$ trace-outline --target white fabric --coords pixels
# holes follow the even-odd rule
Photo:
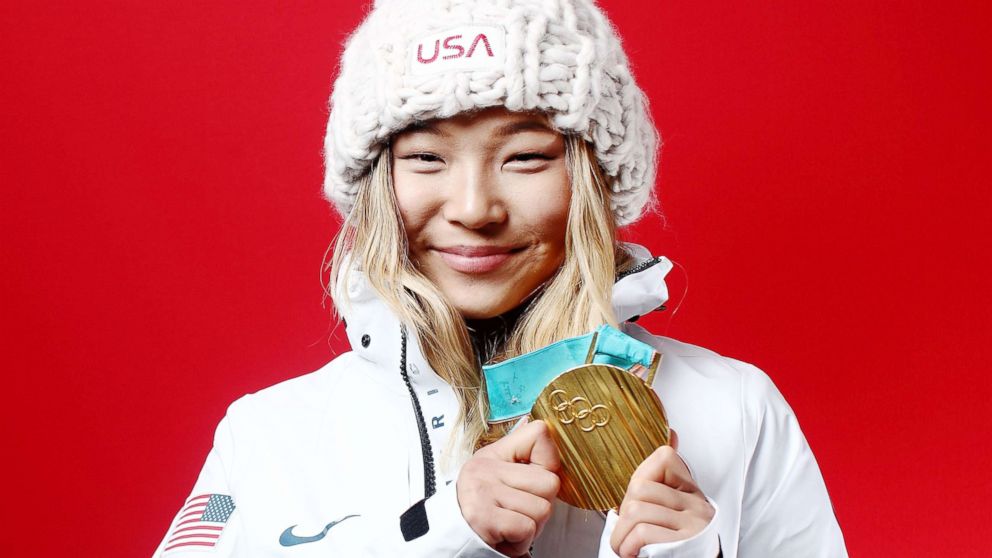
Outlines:
[[[389,137],[415,121],[449,117],[473,109],[502,105],[513,111],[539,110],[549,114],[558,131],[579,134],[593,145],[599,162],[608,176],[614,177],[612,207],[619,226],[636,221],[651,198],[659,139],[643,94],[635,82],[619,38],[608,19],[591,0],[381,0],[347,40],[330,101],[330,114],[325,140],[325,195],[346,216],[353,206],[359,180],[367,171]]]
[[[656,543],[644,546],[638,554],[639,558],[657,558],[700,557],[716,557],[721,551],[721,546],[717,530],[719,523],[719,505],[711,499],[707,498],[716,512],[710,523],[702,531],[687,539],[679,541],[664,543]],[[610,543],[610,537],[619,519],[618,514],[611,510],[607,516],[600,545],[599,558],[616,558],[617,554],[613,552]]]
[[[216,547],[204,550],[167,552],[165,558],[193,556],[224,557],[500,556],[475,534],[460,514],[454,483],[465,455],[445,456],[459,408],[452,389],[429,368],[414,338],[408,340],[407,363],[410,379],[422,408],[437,469],[438,493],[427,500],[428,533],[408,543],[401,537],[399,515],[424,497],[423,461],[418,430],[410,396],[400,374],[400,325],[361,278],[348,288],[353,298],[346,329],[353,348],[319,370],[247,396],[232,404],[218,427],[214,445],[192,492],[229,494],[237,505]],[[769,378],[755,367],[679,341],[655,336],[629,322],[625,331],[665,354],[654,384],[673,428],[679,432],[680,452],[699,486],[719,511],[705,531],[687,541],[644,546],[641,557],[713,557],[719,543],[725,557],[836,557],[847,555],[818,467],[792,412]],[[608,541],[617,517],[576,509],[556,500],[552,517],[534,546],[534,557],[614,557]],[[666,260],[617,282],[615,298],[626,301],[624,319],[656,308],[670,262]],[[319,533],[327,524],[353,514],[361,515],[337,524],[319,541],[283,548],[279,535],[291,525],[298,536]],[[647,292],[641,305],[627,294]]]

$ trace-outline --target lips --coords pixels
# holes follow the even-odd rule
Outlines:
[[[491,272],[499,268],[508,260],[521,249],[507,246],[454,246],[434,249],[451,269],[465,274],[482,274]]]

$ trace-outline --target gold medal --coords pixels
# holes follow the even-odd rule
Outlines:
[[[570,369],[556,377],[543,389],[533,406],[531,416],[546,422],[559,450],[561,461],[561,487],[557,496],[568,504],[584,509],[605,511],[619,508],[631,476],[640,463],[659,447],[669,443],[669,427],[661,401],[649,384],[660,361],[659,354],[649,370],[636,366],[648,377],[644,379],[635,374],[638,370],[627,371],[619,367],[605,364],[586,364]]]
[[[489,404],[489,422],[493,424],[515,420],[529,412],[532,418],[545,421],[558,447],[561,462],[559,498],[575,507],[603,511],[620,507],[633,471],[659,447],[669,443],[669,427],[661,401],[651,386],[663,356],[653,348],[605,324],[588,334],[562,340],[535,351],[483,367]]]

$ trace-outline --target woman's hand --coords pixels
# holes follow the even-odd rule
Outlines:
[[[471,527],[485,542],[498,551],[512,557],[526,555],[533,541],[538,535],[551,514],[553,501],[559,489],[559,478],[555,473],[559,467],[559,454],[544,422],[538,421],[527,423],[523,420],[519,427],[500,440],[479,450],[463,465],[456,484],[458,502],[463,516]]]
[[[715,511],[693,480],[688,468],[676,452],[678,438],[672,430],[672,445],[660,447],[641,463],[632,476],[618,514],[619,518],[611,536],[611,548],[622,558],[635,558],[643,546],[654,543],[669,542],[687,539],[702,531],[713,518]]]

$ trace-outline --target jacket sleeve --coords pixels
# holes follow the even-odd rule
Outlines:
[[[715,502],[708,499],[716,512],[704,529],[692,537],[678,541],[645,545],[638,554],[638,558],[715,558],[721,555],[720,541],[717,528],[719,512],[719,508]],[[610,539],[619,518],[615,511],[609,510],[600,543],[599,558],[618,558],[617,554],[612,550]]]
[[[182,503],[167,532],[152,558],[195,556],[231,557],[240,529],[240,517],[236,502],[228,486],[226,471],[222,458],[223,451],[231,446],[230,432],[225,418],[220,423],[215,433],[214,446],[209,453],[199,476],[190,494]]]
[[[185,500],[152,558],[229,558],[260,555],[293,558],[326,558],[332,556],[391,557],[400,556],[409,557],[506,558],[489,546],[471,529],[462,515],[458,504],[455,482],[444,487],[431,497],[419,502],[401,515],[378,512],[371,506],[372,513],[364,513],[342,520],[322,538],[301,544],[288,540],[273,541],[264,549],[253,547],[254,542],[245,541],[242,512],[238,507],[238,493],[230,485],[230,464],[234,455],[229,420],[226,416],[218,426],[213,447],[189,497]]]
[[[746,466],[744,492],[742,497],[741,520],[738,542],[738,554],[741,558],[806,556],[813,557],[836,557],[847,556],[844,540],[833,511],[821,473],[793,412],[779,391],[765,374],[753,366],[734,361],[734,367],[743,368],[746,447],[754,447]]]

